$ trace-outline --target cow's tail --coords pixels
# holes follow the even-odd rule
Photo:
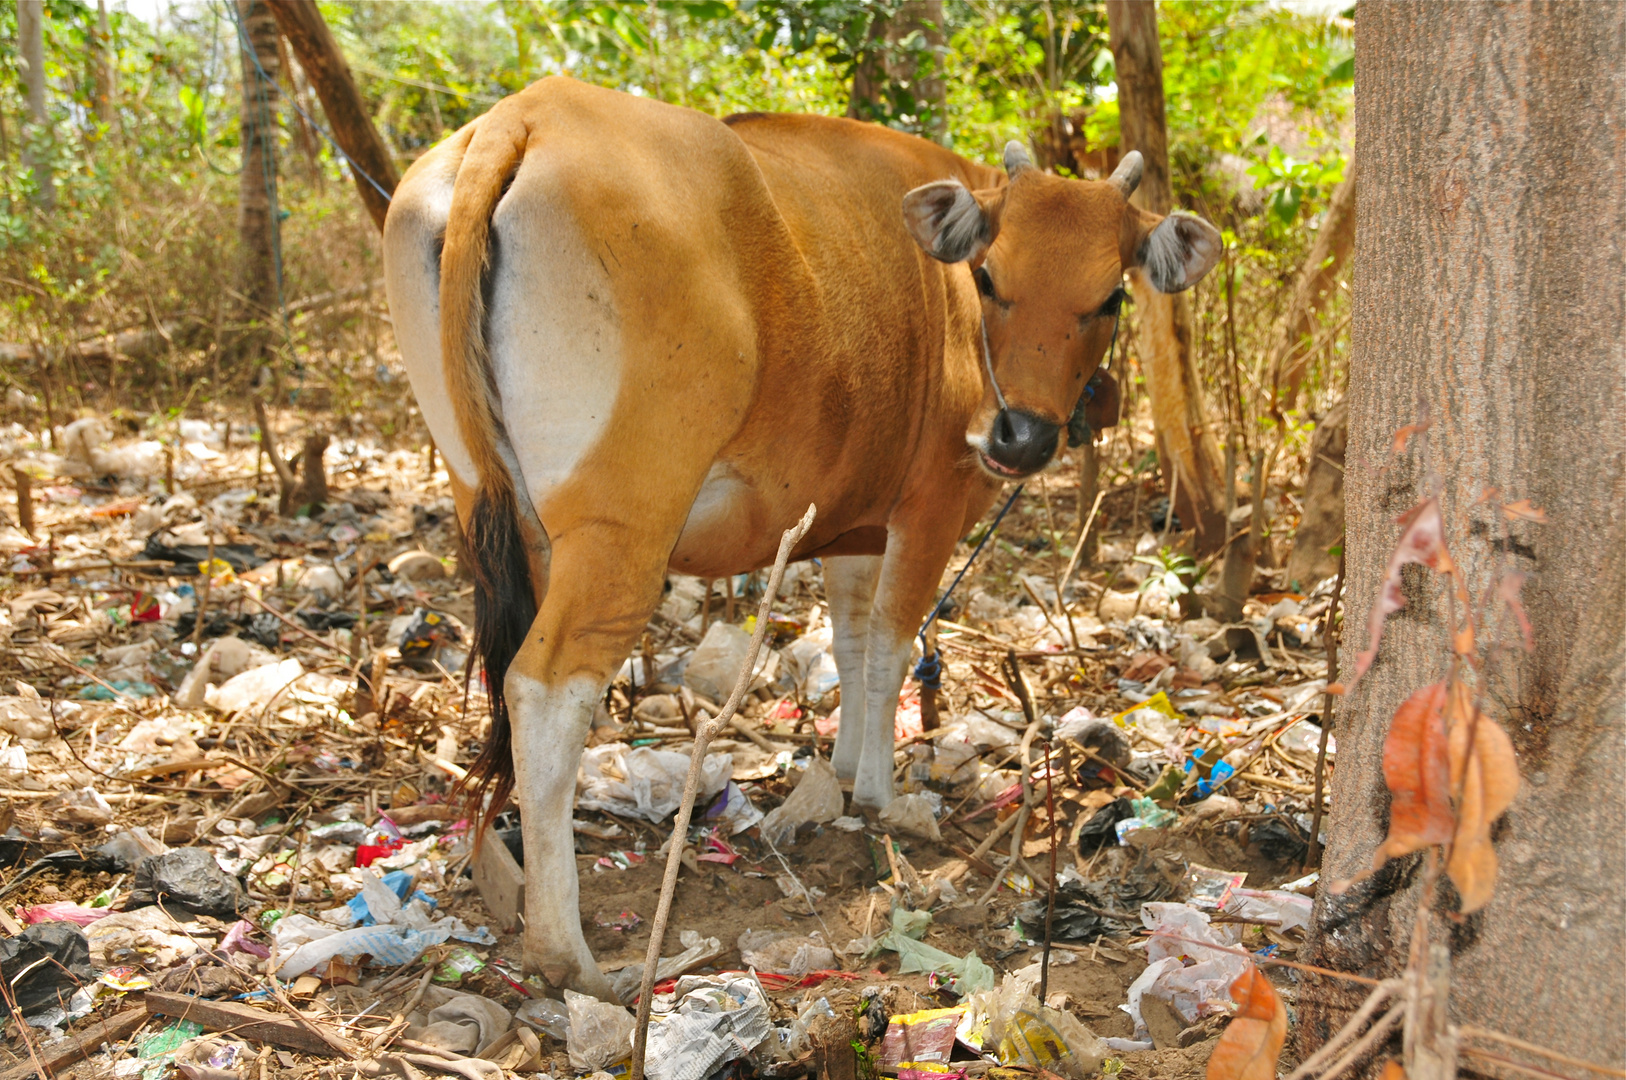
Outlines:
[[[457,172],[441,258],[440,298],[442,359],[445,382],[463,442],[474,463],[478,479],[465,530],[466,553],[473,573],[475,613],[469,675],[477,658],[483,668],[491,713],[489,737],[459,789],[470,797],[478,838],[484,834],[483,821],[503,811],[515,782],[505,676],[537,614],[529,551],[545,542],[539,522],[523,520],[516,479],[503,454],[508,442],[485,340],[485,295],[492,214],[523,158],[528,132],[521,116],[498,107],[475,128]]]

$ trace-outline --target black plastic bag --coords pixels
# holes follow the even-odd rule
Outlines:
[[[225,919],[236,917],[245,899],[237,880],[221,870],[210,853],[202,848],[181,848],[142,860],[136,871],[129,906],[135,907],[159,903],[176,906],[194,913]]]
[[[80,988],[95,984],[96,974],[91,966],[88,940],[79,926],[63,921],[51,921],[30,926],[18,937],[0,940],[0,978],[9,985],[9,995],[0,995],[0,1001],[9,1013],[12,1006],[25,1018],[54,1007],[68,1009],[70,1001]]]

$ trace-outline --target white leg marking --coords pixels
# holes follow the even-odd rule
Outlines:
[[[611,253],[593,250],[560,191],[553,163],[534,155],[526,157],[511,187],[494,212],[492,253],[495,264],[490,304],[488,344],[506,430],[532,503],[540,508],[555,485],[564,482],[607,427],[620,388],[623,365],[622,341],[612,286],[605,265]]]
[[[472,459],[462,444],[442,368],[439,314],[438,236],[443,232],[449,212],[456,169],[456,160],[447,155],[435,168],[425,168],[422,162],[417,173],[396,192],[384,236],[384,264],[387,296],[398,345],[419,409],[451,473],[471,488],[477,480]],[[446,154],[443,149],[429,151],[429,157]]]
[[[882,556],[836,556],[823,559],[825,589],[833,631],[833,650],[840,680],[842,721],[831,761],[841,779],[854,779],[859,768],[868,704],[865,692],[866,665],[865,661],[872,604],[882,562]]]
[[[892,635],[884,630],[880,620],[874,620],[868,642],[865,669],[865,681],[867,705],[863,747],[853,791],[853,805],[875,809],[883,809],[893,798],[894,732],[898,699],[912,651],[912,639],[907,635],[898,640],[887,640]]]
[[[515,796],[521,809],[526,881],[525,926],[523,944],[525,969],[542,973],[550,982],[614,1002],[616,997],[592,956],[581,929],[578,879],[571,822],[580,757],[601,687],[595,681],[583,678],[552,688],[522,674],[510,671],[505,682],[510,711],[515,778]]]

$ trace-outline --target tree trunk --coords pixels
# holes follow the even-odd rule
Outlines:
[[[43,0],[18,0],[17,14],[24,82],[30,124],[23,127],[22,158],[24,166],[32,169],[36,187],[35,200],[38,206],[47,212],[54,211],[56,202],[54,182],[49,162],[41,159],[32,151],[35,144],[49,139],[50,125],[46,104],[46,84],[43,41],[44,9]]]
[[[1346,402],[1338,402],[1317,421],[1310,448],[1311,458],[1306,474],[1303,496],[1303,512],[1293,538],[1292,551],[1286,563],[1286,587],[1292,591],[1307,591],[1336,571],[1338,557],[1329,550],[1339,545],[1345,530],[1344,472],[1348,437],[1348,411]]]
[[[1144,346],[1141,355],[1166,485],[1173,486],[1174,469],[1179,471],[1176,511],[1184,528],[1196,528],[1196,550],[1203,555],[1218,549],[1225,540],[1224,487],[1220,474],[1220,451],[1209,425],[1194,356],[1192,319],[1189,298],[1183,294],[1168,296],[1154,291],[1138,269],[1129,275]],[[1132,201],[1150,212],[1167,215],[1173,205],[1169,177],[1161,53],[1154,0],[1108,0],[1106,5],[1117,79],[1122,151],[1139,150],[1144,157],[1144,173]]]
[[[277,105],[280,97],[276,81],[278,69],[277,26],[263,0],[234,0],[248,42],[239,41],[242,82],[241,129],[242,167],[239,180],[239,228],[241,252],[241,292],[248,302],[244,317],[256,327],[239,343],[238,357],[247,363],[259,360],[269,340],[268,327],[279,305],[279,231],[276,222],[278,158]]]
[[[106,0],[98,0],[98,15],[94,49],[92,50],[93,78],[95,97],[95,111],[99,122],[107,127],[109,133],[113,133],[117,122],[116,117],[117,71],[116,56],[106,6]]]
[[[889,112],[882,107],[891,84],[907,85],[919,108],[929,110],[922,120],[920,133],[942,143],[946,133],[946,87],[940,63],[946,41],[942,0],[904,0],[893,18],[877,13],[869,29],[869,43],[855,66],[847,113],[848,118],[883,121]],[[898,44],[920,31],[929,49],[929,57],[907,55]]]
[[[352,175],[363,202],[378,228],[382,230],[390,199],[400,179],[388,149],[375,128],[343,56],[313,0],[262,0],[272,13],[319,98],[335,141],[349,158]]]
[[[1356,210],[1356,178],[1353,160],[1345,178],[1335,190],[1311,250],[1297,276],[1287,314],[1279,325],[1270,353],[1271,386],[1277,391],[1279,409],[1288,410],[1296,406],[1311,352],[1310,347],[1319,317],[1333,295],[1338,276],[1354,245]]]
[[[1502,560],[1531,576],[1523,589],[1535,650],[1508,650],[1488,678],[1487,712],[1512,735],[1523,781],[1517,799],[1494,833],[1500,864],[1495,897],[1485,909],[1456,924],[1435,917],[1431,938],[1453,947],[1451,1016],[1614,1067],[1626,1058],[1626,732],[1626,291],[1626,178],[1618,155],[1626,118],[1626,4],[1546,2],[1462,4],[1362,4],[1357,22],[1357,119],[1362,205],[1357,233],[1349,410],[1346,640],[1356,649],[1398,531],[1393,521],[1425,492],[1421,452],[1391,453],[1395,431],[1428,410],[1427,458],[1439,475],[1447,541],[1475,599]],[[1390,619],[1377,662],[1340,708],[1324,881],[1344,879],[1369,866],[1388,824],[1380,753],[1390,718],[1405,695],[1442,677],[1440,588],[1426,576],[1406,574],[1406,606]],[[1301,960],[1371,976],[1391,976],[1404,964],[1422,874],[1413,855],[1337,897],[1321,892]],[[1300,1055],[1333,1032],[1363,989],[1305,975],[1298,995]],[[1496,504],[1527,498],[1546,513],[1547,524],[1492,521]],[[1506,617],[1500,641],[1520,637]]]

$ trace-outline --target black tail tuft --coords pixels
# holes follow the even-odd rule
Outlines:
[[[482,484],[467,522],[465,543],[475,582],[474,593],[475,617],[470,672],[477,656],[483,667],[491,715],[489,738],[459,789],[470,793],[477,838],[482,837],[484,820],[503,811],[515,782],[508,709],[504,689],[505,676],[536,616],[536,607],[530,564],[514,491],[506,485]]]

